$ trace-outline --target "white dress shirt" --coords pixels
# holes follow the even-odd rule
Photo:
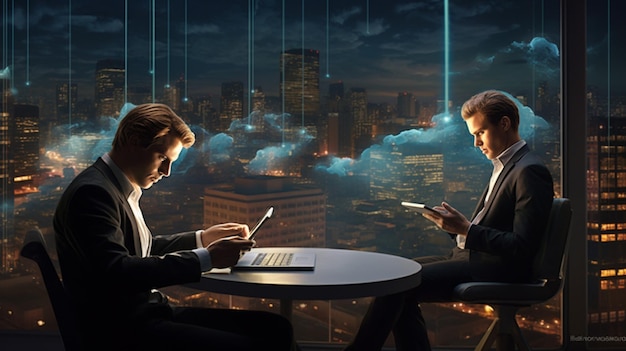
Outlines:
[[[527,143],[523,140],[520,140],[512,145],[501,153],[501,154],[492,160],[493,169],[485,199],[482,208],[476,216],[472,219],[470,227],[475,224],[479,224],[483,217],[485,208],[484,205],[489,199],[496,181],[502,172],[506,164],[510,161],[514,154],[522,148]],[[464,249],[465,247],[466,236],[462,235],[456,235],[457,247]]]

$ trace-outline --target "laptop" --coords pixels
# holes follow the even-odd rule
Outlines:
[[[274,271],[312,271],[315,267],[315,254],[311,253],[284,251],[269,250],[265,251],[261,248],[245,253],[239,260],[236,265],[231,268],[234,270],[241,270]]]

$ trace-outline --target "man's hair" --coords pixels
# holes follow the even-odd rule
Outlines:
[[[519,126],[520,119],[519,115],[519,111],[515,103],[510,98],[500,91],[492,90],[487,90],[473,96],[464,103],[462,107],[461,114],[464,120],[468,119],[478,113],[482,113],[492,125],[497,125],[504,116],[508,116],[511,121],[513,130],[517,131]]]
[[[115,135],[112,145],[114,150],[118,150],[132,142],[142,147],[146,148],[160,141],[162,137],[171,134],[182,141],[183,147],[188,148],[194,144],[195,140],[195,136],[188,126],[171,108],[166,105],[157,103],[149,103],[139,105],[130,110],[127,114],[120,122]]]

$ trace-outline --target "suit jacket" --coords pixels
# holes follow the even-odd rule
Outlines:
[[[531,280],[532,262],[546,227],[554,195],[552,178],[549,171],[540,159],[530,151],[529,147],[525,144],[511,159],[505,166],[495,183],[492,195],[485,205],[485,215],[479,223],[471,226],[466,239],[465,248],[470,250],[470,270],[475,280],[522,282]],[[474,212],[472,219],[481,210],[486,194],[486,189]]]
[[[200,280],[201,273],[198,256],[189,250],[196,248],[195,232],[188,232],[165,236],[153,236],[151,257],[140,258],[138,226],[127,199],[130,192],[125,193],[110,168],[100,157],[96,162],[81,173],[72,181],[60,199],[53,220],[58,256],[64,284],[75,305],[80,324],[88,326],[85,332],[118,329],[122,330],[151,316],[166,316],[171,312],[165,303],[149,303],[151,289]]]

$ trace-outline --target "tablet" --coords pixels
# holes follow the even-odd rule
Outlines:
[[[439,213],[436,210],[424,204],[403,201],[401,204],[408,209],[422,213]]]
[[[259,228],[264,224],[267,219],[271,218],[271,217],[273,213],[273,207],[269,207],[269,208],[265,214],[257,223],[250,232],[248,238],[249,240],[253,240]]]

